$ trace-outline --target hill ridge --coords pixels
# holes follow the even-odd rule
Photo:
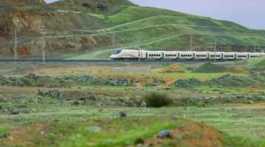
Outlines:
[[[258,50],[265,48],[265,31],[260,31],[249,29],[241,25],[229,21],[213,19],[212,18],[187,14],[170,10],[147,7],[140,7],[126,0],[99,0],[95,1],[89,0],[73,0],[79,3],[68,9],[71,0],[64,0],[44,6],[39,6],[33,9],[29,8],[25,9],[21,8],[19,10],[13,9],[9,12],[0,12],[0,16],[4,19],[0,23],[0,54],[12,55],[12,43],[14,39],[14,27],[16,26],[18,40],[24,39],[18,45],[18,50],[21,48],[28,48],[29,54],[23,57],[41,56],[40,48],[44,47],[51,57],[65,56],[60,54],[74,53],[75,54],[113,48],[120,47],[134,46],[146,48],[189,48],[190,36],[193,36],[193,47],[206,48],[212,47],[213,43],[216,39],[218,48],[226,51],[235,50],[235,51]],[[45,35],[44,46],[42,46],[41,39]],[[13,24],[15,19],[19,21],[18,26]],[[9,41],[9,45],[2,45]],[[106,4],[102,9],[102,3]],[[69,10],[70,14],[65,12]],[[92,4],[89,6],[85,4]],[[73,10],[80,9],[77,11]]]

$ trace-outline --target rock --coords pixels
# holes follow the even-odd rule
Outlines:
[[[147,105],[145,101],[142,101],[140,105],[140,107],[147,107]]]
[[[172,138],[172,132],[169,130],[164,130],[160,131],[157,137],[163,139],[168,138]]]
[[[38,90],[38,95],[41,96],[45,97],[49,97],[57,99],[61,99],[59,100],[64,99],[64,97],[63,92],[62,92],[58,90],[52,90],[44,91]]]
[[[248,100],[247,103],[250,104],[254,104],[254,101],[250,100]]]
[[[10,110],[9,113],[12,115],[17,115],[21,112],[17,109],[12,109],[14,110]]]
[[[142,138],[137,138],[134,143],[134,144],[138,146],[144,144],[144,139]]]
[[[96,101],[97,99],[95,95],[90,95],[88,98],[89,100]]]
[[[77,106],[81,104],[81,102],[76,100],[72,103],[72,105]]]
[[[124,118],[127,117],[127,113],[125,112],[119,112],[119,116],[120,118]]]
[[[7,133],[9,132],[0,132],[0,139],[7,138],[9,134]]]
[[[86,129],[91,133],[99,133],[102,129],[100,127],[96,126],[93,126]]]

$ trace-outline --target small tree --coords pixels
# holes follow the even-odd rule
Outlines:
[[[144,96],[145,104],[146,102],[147,107],[160,107],[167,106],[171,104],[172,104],[173,101],[172,100],[167,94],[158,92],[152,92]]]

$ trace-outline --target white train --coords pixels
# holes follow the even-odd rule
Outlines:
[[[265,53],[259,52],[223,52],[203,51],[150,51],[139,49],[116,49],[110,57],[111,59],[116,60],[141,60],[139,59],[148,60],[163,60],[161,59],[168,60],[242,60],[259,57],[264,56],[265,56]]]

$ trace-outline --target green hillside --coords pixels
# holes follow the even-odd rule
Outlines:
[[[97,56],[104,57],[110,52],[109,49],[120,47],[140,47],[154,49],[164,48],[169,49],[175,48],[190,49],[190,41],[192,36],[193,48],[203,48],[208,50],[213,47],[216,41],[217,48],[228,51],[233,50],[241,51],[250,50],[260,50],[265,48],[265,31],[261,30],[253,30],[232,22],[214,19],[206,17],[191,15],[173,11],[162,9],[138,6],[126,0],[63,0],[50,4],[39,12],[35,12],[30,14],[37,17],[29,20],[25,20],[27,17],[22,16],[23,22],[31,21],[34,23],[25,25],[21,30],[22,34],[33,30],[27,27],[39,24],[33,21],[37,18],[41,18],[43,24],[48,33],[46,33],[46,47],[50,55],[55,53],[67,55],[75,55],[87,53],[90,57],[92,50]],[[20,46],[26,46],[32,50],[32,54],[36,56],[40,53],[38,49],[30,44],[24,43]],[[0,25],[1,30],[8,23],[1,22]],[[35,41],[39,39],[37,36],[29,39]],[[23,12],[29,15],[30,11],[28,9]],[[12,29],[8,26],[12,36]],[[39,25],[34,28],[41,28]],[[39,31],[35,29],[34,31]],[[1,32],[0,39],[1,41]]]
[[[193,44],[197,47],[206,47],[213,43],[216,39],[218,44],[239,45],[249,46],[254,45],[263,45],[265,40],[265,35],[259,32],[255,31],[249,29],[239,25],[232,22],[215,20],[210,18],[195,16],[171,11],[152,8],[147,8],[131,6],[117,13],[108,17],[107,20],[108,24],[113,27],[107,29],[108,32],[116,32],[120,38],[124,43],[129,42],[134,42],[134,40],[139,40],[144,43],[140,46],[144,47],[155,48],[174,48],[178,47],[185,48],[189,47],[189,41],[190,35],[194,36]]]
[[[114,13],[105,13],[107,14],[95,12],[96,16],[94,17],[103,18],[102,21],[106,26],[100,32],[95,34],[97,36],[101,36],[108,37],[115,36],[116,46],[140,47],[151,48],[189,48],[190,36],[193,36],[193,46],[197,48],[211,48],[216,39],[218,45],[228,45],[225,49],[229,50],[234,49],[244,50],[249,46],[264,46],[265,36],[263,31],[252,30],[232,22],[217,20],[205,17],[190,15],[178,12],[154,8],[143,7],[132,5],[126,3],[120,10]],[[235,46],[240,46],[236,48]]]

